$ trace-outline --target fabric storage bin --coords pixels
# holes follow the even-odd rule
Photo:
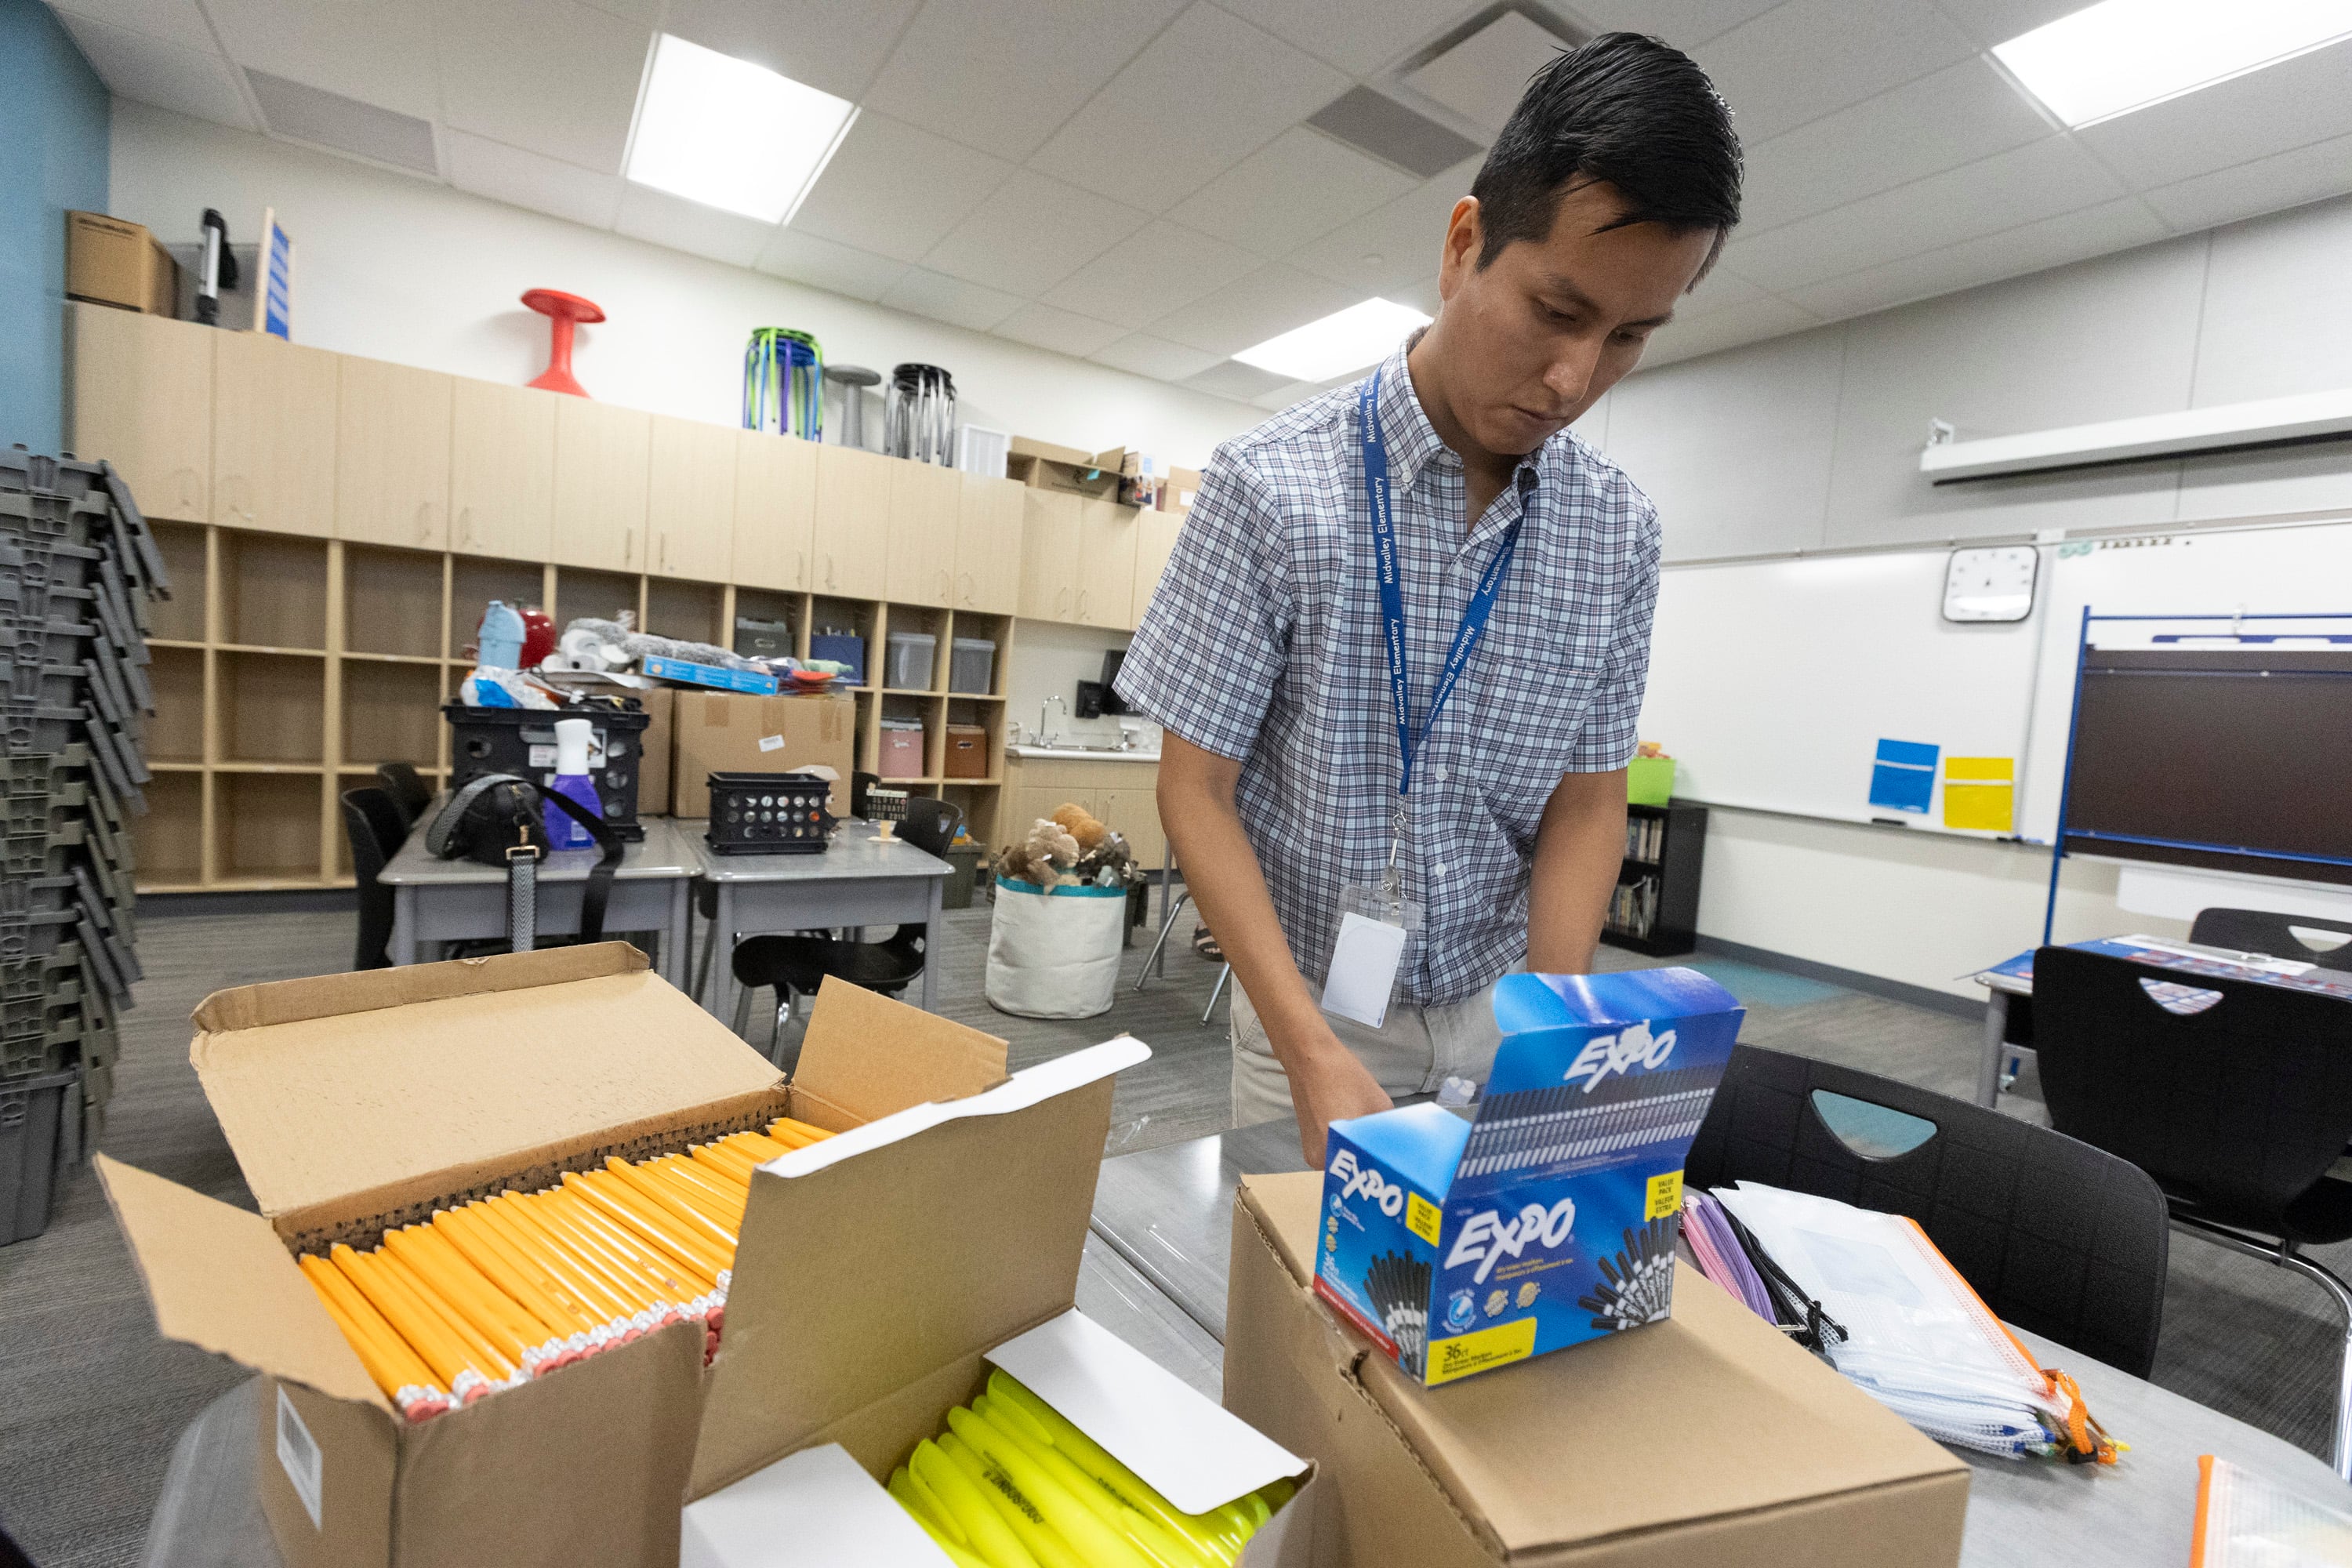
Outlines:
[[[847,687],[862,687],[867,685],[866,646],[865,638],[856,633],[835,628],[812,633],[809,658],[841,664],[847,667],[845,675],[839,684]]]
[[[977,724],[949,723],[945,728],[945,759],[942,776],[953,779],[982,779],[988,776],[989,747],[986,728]]]
[[[921,721],[884,719],[880,723],[879,752],[876,773],[886,779],[917,779],[925,774],[926,730]]]
[[[732,651],[746,658],[763,658],[788,657],[794,653],[793,627],[789,620],[759,618],[739,616],[736,620]]]
[[[887,638],[884,686],[895,689],[926,691],[932,688],[937,637],[927,633],[890,633]]]
[[[991,639],[957,637],[952,639],[949,689],[951,692],[983,695],[992,693],[993,689],[993,664],[997,645]]]

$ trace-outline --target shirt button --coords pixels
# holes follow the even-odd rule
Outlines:
[[[1446,868],[1443,861],[1433,861],[1429,868],[1431,876],[1434,878],[1443,877],[1445,873]]]
[[[1449,775],[1448,771],[1443,764],[1433,765],[1431,772],[1431,777],[1433,783],[1442,784],[1447,781]]]

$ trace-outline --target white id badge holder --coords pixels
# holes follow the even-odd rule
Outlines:
[[[1423,910],[1419,902],[1403,898],[1401,880],[1392,870],[1380,883],[1346,885],[1341,890],[1339,924],[1320,1003],[1322,1011],[1377,1029],[1382,1027],[1398,984],[1402,960],[1409,936],[1422,929]]]

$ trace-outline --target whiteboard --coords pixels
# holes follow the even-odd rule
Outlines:
[[[1854,821],[1904,819],[1912,826],[1940,831],[1940,804],[1926,817],[1872,807],[1867,797],[1876,745],[1880,738],[1934,743],[1947,755],[2018,758],[2021,787],[2031,776],[2024,754],[2046,594],[2028,621],[2004,625],[1946,623],[1939,616],[1947,548],[1673,567],[1663,574],[1641,734],[1677,758],[1676,795],[1700,802]],[[2042,550],[2045,584],[2053,549]]]
[[[2050,626],[2036,676],[2031,749],[2038,762],[2020,795],[2021,833],[2045,843],[2054,832],[2062,788],[2076,661],[2085,606],[2097,615],[2352,614],[2352,521],[2334,520],[2221,530],[2189,531],[2068,542],[2045,551],[2044,605]],[[2094,641],[2102,646],[2137,646],[2157,633],[2221,630],[2196,623],[2155,621],[2117,626],[2094,623]],[[2250,630],[2289,632],[2292,624],[2248,626]]]

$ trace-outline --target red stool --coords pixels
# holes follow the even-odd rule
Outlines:
[[[600,307],[583,297],[551,289],[533,289],[521,295],[521,304],[551,319],[551,361],[545,372],[529,384],[532,387],[585,397],[589,395],[571,372],[575,325],[601,323],[606,319]]]

